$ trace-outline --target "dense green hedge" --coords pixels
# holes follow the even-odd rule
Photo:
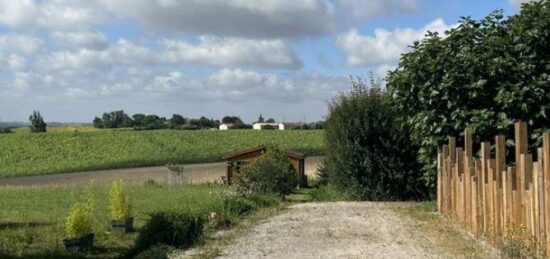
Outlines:
[[[370,88],[360,81],[353,81],[353,89],[348,93],[343,93],[334,99],[329,106],[329,113],[325,127],[327,148],[324,173],[330,183],[347,196],[370,200],[386,200],[421,199],[426,197],[427,189],[421,179],[421,172],[420,167],[416,160],[416,147],[409,138],[409,133],[406,128],[402,128],[397,111],[392,105],[387,93],[374,85]]]
[[[437,147],[443,143],[448,135],[459,136],[467,126],[474,129],[476,146],[482,141],[493,140],[493,136],[499,133],[506,133],[508,140],[513,138],[513,123],[517,120],[523,120],[528,122],[531,134],[531,148],[539,145],[542,133],[550,124],[547,112],[550,108],[550,1],[546,0],[522,5],[521,11],[516,15],[507,18],[503,17],[502,11],[495,11],[484,19],[476,20],[468,17],[462,18],[458,26],[442,35],[430,33],[421,41],[414,44],[411,52],[403,55],[397,69],[389,74],[386,83],[394,98],[394,104],[405,117],[405,126],[411,129],[412,137],[421,146],[418,158],[424,168],[424,180],[433,190],[435,179],[436,153]]]

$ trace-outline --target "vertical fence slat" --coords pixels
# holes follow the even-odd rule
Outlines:
[[[545,213],[544,217],[545,225],[546,249],[548,255],[550,255],[550,132],[546,132],[543,137],[543,165],[544,193],[545,201],[544,199]]]
[[[482,218],[483,224],[483,232],[487,233],[489,230],[489,205],[488,186],[487,188],[488,182],[488,161],[490,153],[489,152],[490,145],[489,142],[482,142],[481,145],[481,170],[482,184],[481,182],[482,190],[482,200],[483,220]]]
[[[456,147],[456,137],[448,136],[448,143],[437,149],[437,208],[440,213],[460,223],[468,230],[477,236],[488,236],[493,244],[503,234],[504,230],[521,226],[525,226],[530,239],[534,241],[536,247],[545,251],[550,255],[550,131],[543,134],[543,146],[537,150],[536,162],[528,151],[527,124],[523,122],[514,123],[515,166],[506,166],[506,138],[502,135],[495,136],[494,158],[491,158],[490,142],[482,142],[480,147],[479,158],[474,157],[473,150],[473,135],[471,129],[464,129],[464,147]]]

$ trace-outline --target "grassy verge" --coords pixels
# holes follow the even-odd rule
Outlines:
[[[0,188],[0,247],[0,258],[116,258],[130,250],[134,244],[139,232],[119,235],[110,234],[110,221],[108,209],[108,188],[96,187],[92,189],[95,201],[94,228],[96,234],[95,247],[89,254],[70,254],[65,251],[62,242],[65,237],[63,223],[71,205],[83,192],[81,188],[65,187],[50,187],[30,188]],[[267,209],[278,204],[277,199],[269,196],[259,196],[249,199],[237,198],[230,187],[215,185],[191,185],[175,187],[171,187],[160,185],[126,187],[132,203],[135,225],[138,231],[149,218],[150,213],[163,211],[174,212],[187,212],[206,216],[215,211],[218,215],[216,220],[208,223],[204,233],[226,228],[237,223],[245,216],[252,215],[254,211]]]
[[[493,249],[483,244],[451,224],[441,217],[436,212],[436,204],[433,200],[428,202],[408,203],[387,203],[406,220],[411,218],[413,223],[409,224],[410,231],[417,231],[426,233],[426,245],[433,244],[433,247],[439,247],[446,250],[443,252],[462,258],[497,258]]]
[[[212,131],[201,130],[197,131],[169,130],[142,131],[122,130],[96,131],[58,132],[41,134],[21,133],[0,135],[0,178],[92,170],[123,168],[164,165],[168,163],[198,163],[222,161],[225,154],[247,148],[270,143],[305,152],[309,155],[322,155],[324,147],[323,130],[268,131],[246,130]]]

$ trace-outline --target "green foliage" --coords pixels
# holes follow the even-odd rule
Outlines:
[[[65,220],[65,227],[66,233],[69,238],[79,238],[84,236],[93,232],[93,214],[94,206],[93,195],[89,189],[88,191],[86,200],[78,201],[71,207],[69,214]]]
[[[290,148],[313,155],[321,155],[324,148],[323,131],[262,131],[242,130],[220,131],[177,131],[171,130],[149,131],[115,130],[105,130],[90,132],[69,132],[51,133],[55,128],[51,128],[47,134],[38,134],[20,133],[0,135],[0,178],[16,176],[58,173],[64,172],[146,166],[158,166],[170,163],[198,163],[223,161],[222,156],[228,153],[259,145],[266,142],[274,143],[286,148]]]
[[[110,206],[111,212],[111,216],[112,220],[120,221],[124,221],[131,217],[131,204],[129,198],[126,194],[124,190],[122,179],[118,179],[112,182],[111,187],[109,194]]]
[[[93,122],[95,127],[100,128],[121,128],[132,127],[133,125],[133,121],[123,110],[119,110],[117,111],[107,112],[102,115],[102,119],[100,119],[96,117]],[[102,123],[102,126],[100,127],[100,123]]]
[[[203,233],[204,224],[207,220],[203,217],[192,213],[187,213],[183,212],[179,213],[175,212],[162,212],[152,214],[150,218],[140,231],[140,232],[135,244],[134,253],[138,253],[148,249],[154,245],[160,244],[164,244],[180,248],[187,248],[195,244],[201,237]]]
[[[311,189],[310,194],[312,198],[313,201],[320,202],[325,202],[342,201],[351,200],[351,198],[342,193],[335,188],[334,186],[330,185],[322,185],[315,188]]]
[[[236,183],[239,191],[244,194],[268,193],[277,194],[283,197],[291,192],[298,184],[297,174],[285,152],[279,148],[273,145],[266,146],[266,152],[260,157],[256,159],[251,163],[246,165],[242,168],[241,172],[236,175]]]
[[[0,128],[0,134],[5,134],[14,133],[10,128]]]
[[[33,113],[29,116],[29,120],[31,124],[30,127],[31,132],[34,133],[44,133],[47,131],[46,126],[47,128],[47,124],[44,121],[44,120],[39,111],[33,111]]]
[[[81,200],[82,187],[74,186],[53,186],[51,187],[0,187],[0,236],[0,258],[40,258],[44,255],[52,254],[49,258],[73,258],[74,254],[64,257],[66,253],[61,239],[67,238],[64,227],[65,219],[75,200]],[[163,185],[136,186],[128,185],[125,190],[133,205],[134,226],[142,227],[148,219],[150,214],[162,211],[187,212],[207,216],[210,212],[219,210],[222,206],[223,197],[229,194],[230,187],[217,185],[187,185],[183,187],[170,187]],[[116,258],[121,254],[131,249],[139,232],[131,232],[124,235],[109,235],[110,227],[108,223],[112,220],[109,206],[97,206],[93,211],[93,229],[96,235],[94,243],[98,249],[93,252],[93,258]],[[95,186],[91,190],[98,205],[109,204],[109,186]]]
[[[159,245],[155,245],[148,249],[140,253],[134,257],[132,258],[135,259],[169,259],[169,258],[168,254],[175,250],[174,249],[174,248],[168,245],[164,245],[163,244]]]
[[[253,203],[255,207],[262,208],[274,207],[280,204],[280,198],[273,195],[265,194],[254,194],[256,195],[249,196],[248,199],[249,200]]]
[[[421,178],[421,174],[416,159],[416,152],[417,148],[412,142],[406,127],[402,129],[398,111],[392,107],[388,94],[384,91],[372,80],[370,89],[362,80],[352,80],[352,90],[347,93],[342,93],[329,104],[329,114],[325,125],[327,149],[324,165],[322,172],[336,188],[347,196],[361,199],[374,200],[387,200],[420,199],[425,197],[427,191]]]
[[[387,84],[401,113],[406,117],[405,126],[411,129],[412,137],[420,145],[419,160],[423,165],[425,182],[434,190],[437,146],[443,143],[448,135],[458,136],[467,127],[475,129],[476,143],[485,140],[490,140],[498,133],[506,134],[508,138],[513,137],[512,125],[515,120],[522,120],[528,122],[530,129],[535,133],[531,135],[531,149],[539,145],[542,132],[550,126],[547,111],[550,107],[550,53],[548,49],[550,42],[550,1],[545,0],[523,4],[520,13],[504,19],[501,9],[480,20],[475,20],[469,17],[462,18],[458,26],[447,32],[442,36],[435,33],[428,33],[422,41],[414,43],[411,52],[403,55],[397,69],[388,75]]]

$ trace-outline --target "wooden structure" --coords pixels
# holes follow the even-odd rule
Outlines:
[[[440,213],[452,220],[461,224],[468,230],[477,236],[484,236],[495,242],[509,230],[520,227],[526,229],[524,240],[533,240],[534,247],[550,253],[550,131],[543,134],[543,147],[538,149],[536,154],[528,154],[528,140],[527,123],[518,121],[515,125],[515,166],[506,166],[506,158],[505,137],[501,135],[495,136],[493,149],[490,142],[482,142],[479,148],[479,157],[474,157],[473,136],[471,129],[466,129],[464,133],[464,147],[456,147],[456,137],[448,137],[448,144],[444,145],[438,149],[437,196],[437,206]]]
[[[248,163],[262,155],[266,152],[266,146],[260,146],[244,150],[243,150],[228,154],[223,157],[227,162],[227,182],[230,186],[232,184],[232,180],[234,173],[238,173],[245,164]],[[292,150],[285,150],[286,153],[294,168],[298,175],[299,182],[304,179],[305,175],[305,161],[306,155],[302,153]]]

